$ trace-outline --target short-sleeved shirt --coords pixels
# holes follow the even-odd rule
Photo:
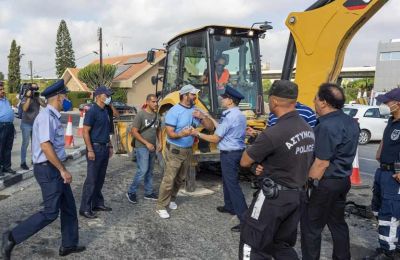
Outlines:
[[[109,105],[105,105],[105,110],[106,108],[109,117],[110,123],[110,133],[111,135],[114,134],[114,118],[113,111]]]
[[[100,143],[105,144],[109,143],[110,139],[109,134],[110,136],[110,121],[108,113],[106,108],[100,108],[95,102],[85,115],[84,122],[83,124],[91,127],[90,132],[90,139],[92,143]]]
[[[218,126],[216,129],[215,134],[221,138],[220,142],[218,144],[218,148],[222,151],[229,151],[240,150],[245,148],[245,140],[247,121],[246,123],[246,118],[237,106],[227,110],[223,112]]]
[[[36,118],[35,118],[32,130],[32,159],[33,163],[40,163],[44,162],[48,160],[41,148],[40,144],[47,142],[51,143],[55,152],[57,156],[60,161],[65,161],[67,156],[65,151],[64,130],[60,120],[61,115],[52,105],[47,105],[47,107],[41,110]]]
[[[14,112],[7,98],[6,99],[5,97],[0,99],[0,122],[3,123],[10,123],[14,121]]]
[[[156,113],[150,113],[145,110],[142,110],[138,112],[138,113],[135,117],[132,124],[132,127],[137,128],[142,137],[147,141],[154,145],[156,145],[157,137],[157,130],[160,126],[160,122],[158,118]],[[142,147],[147,147],[137,139],[135,141],[135,147],[139,148]],[[151,123],[152,124],[151,126],[152,127],[148,127]],[[152,123],[154,120],[153,124]]]
[[[324,177],[343,177],[350,176],[352,171],[352,164],[357,150],[359,134],[359,127],[356,121],[351,117],[347,115],[341,110],[338,110],[322,116],[318,118],[317,124],[314,129],[316,138],[315,143],[315,157],[321,160],[328,160],[330,163],[324,174]]]
[[[300,188],[304,186],[307,180],[309,169],[313,161],[314,143],[314,133],[312,129],[299,115],[297,111],[292,111],[278,118],[276,125],[261,132],[254,142],[247,150],[248,155],[258,164],[262,164],[264,168],[264,172],[263,176],[271,178],[277,183],[290,188]]]
[[[316,115],[314,111],[309,107],[300,103],[301,102],[297,102],[296,105],[296,109],[299,114],[310,126],[314,128],[316,123]],[[276,124],[277,120],[278,119],[274,113],[270,113],[267,122],[267,126],[270,127]]]
[[[39,97],[32,97],[27,111],[23,111],[22,114],[22,122],[28,124],[32,124],[33,126],[33,123],[40,110],[40,106]],[[27,98],[25,97],[24,97],[21,102],[22,107],[27,101]]]
[[[387,125],[384,131],[383,138],[383,144],[380,159],[381,163],[390,164],[400,160],[400,120],[394,121],[392,116],[389,120]]]
[[[196,107],[194,106],[190,107],[186,107],[179,103],[171,108],[167,113],[165,120],[165,125],[176,128],[173,132],[178,133],[187,127],[191,126],[195,128],[200,124],[199,120],[193,117],[192,113],[193,113]],[[194,137],[192,136],[180,137],[182,138],[172,139],[167,136],[167,142],[182,148],[187,148],[192,146],[194,141]]]

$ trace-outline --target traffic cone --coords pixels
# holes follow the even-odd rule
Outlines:
[[[74,142],[72,130],[72,119],[71,115],[69,115],[68,120],[66,131],[65,138],[65,148],[73,148],[74,146]]]
[[[77,135],[78,137],[82,137],[83,135],[83,125],[85,114],[82,110],[80,114],[80,118],[79,125],[77,131]]]
[[[365,187],[369,187],[365,185],[362,185],[362,181],[360,175],[359,166],[358,149],[357,147],[356,155],[353,161],[353,165],[351,178],[351,183],[352,187],[356,187],[358,188]]]

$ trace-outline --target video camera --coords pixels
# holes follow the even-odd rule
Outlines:
[[[34,96],[38,96],[39,94],[39,88],[37,84],[33,83],[23,83],[20,88],[19,95],[20,99],[21,99],[26,96],[27,92],[30,90],[32,94],[32,98]]]

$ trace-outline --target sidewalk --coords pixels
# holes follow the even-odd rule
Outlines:
[[[7,173],[4,177],[0,177],[0,191],[15,184],[22,181],[32,177],[33,175],[33,166],[31,160],[31,143],[28,147],[27,152],[26,162],[30,169],[28,170],[23,170],[20,168],[21,160],[20,156],[21,152],[22,136],[20,126],[20,119],[15,118],[14,124],[16,131],[16,135],[14,141],[12,152],[12,157],[11,159],[12,163],[11,168],[18,172],[14,175]],[[73,127],[73,131],[75,148],[71,149],[66,149],[67,155],[68,160],[74,160],[84,155],[85,151],[85,147],[84,142],[82,137],[76,137],[77,129],[74,125]],[[66,125],[64,125],[64,129],[66,129]]]

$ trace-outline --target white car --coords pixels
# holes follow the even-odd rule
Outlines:
[[[366,105],[354,104],[348,105],[346,104],[343,109],[343,112],[357,120],[360,126],[359,144],[366,144],[372,140],[378,141],[382,140],[384,130],[387,124],[390,115],[385,113],[386,114],[381,114],[378,106],[370,106]]]

